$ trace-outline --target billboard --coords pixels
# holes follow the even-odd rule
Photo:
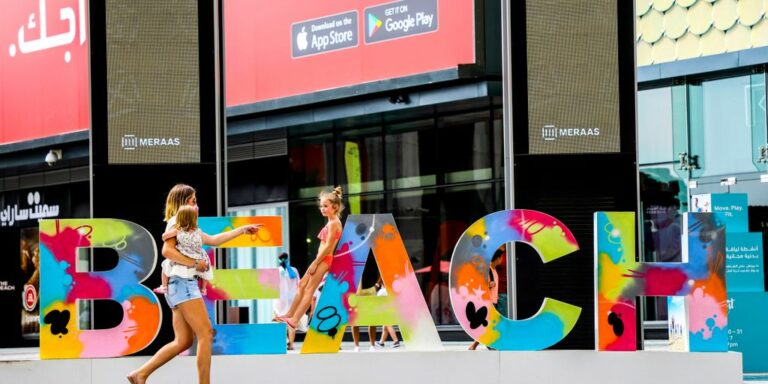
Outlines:
[[[526,38],[528,86],[528,141],[530,154],[560,154],[620,152],[619,49],[618,4],[615,0],[601,0],[585,2],[534,1],[526,3],[527,34]]]
[[[0,38],[3,48],[0,52],[0,145],[62,134],[87,129],[89,125],[89,97],[87,27],[87,5],[85,0],[5,0],[3,4],[3,11],[0,15]]]
[[[198,2],[194,0],[178,0],[159,2],[152,0],[136,0],[129,2],[121,0],[105,0],[106,44],[106,71],[108,131],[107,140],[108,164],[200,163],[201,125],[200,62],[206,58],[200,54],[200,40],[204,38],[198,31]],[[96,16],[92,13],[92,19],[96,28]],[[94,49],[98,45],[94,39]]]
[[[456,68],[461,64],[475,64],[475,0],[407,0],[392,2],[377,0],[342,0],[330,2],[317,2],[290,0],[278,2],[262,0],[225,0],[224,5],[226,106],[237,106],[332,89]]]

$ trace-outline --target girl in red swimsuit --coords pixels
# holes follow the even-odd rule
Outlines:
[[[342,187],[337,187],[332,191],[323,191],[318,198],[320,213],[329,220],[316,237],[321,240],[316,259],[310,265],[306,273],[299,283],[299,288],[288,312],[283,316],[275,318],[276,321],[283,322],[295,329],[302,315],[306,312],[310,305],[315,291],[333,263],[334,252],[341,236],[342,226],[339,217],[344,208],[342,201]]]

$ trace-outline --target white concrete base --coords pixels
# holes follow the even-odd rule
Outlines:
[[[629,353],[577,351],[505,352],[477,350],[473,351],[418,352],[392,351],[308,355],[292,354],[285,355],[231,356],[214,356],[211,383],[269,383],[292,384],[328,383],[341,384],[403,384],[407,383],[430,384],[456,383],[467,384],[535,383],[539,384],[560,383],[578,383],[643,384],[654,383],[743,384],[741,353],[681,353],[644,351]],[[148,357],[128,357],[111,359],[0,361],[0,383],[29,384],[47,383],[68,384],[85,384],[126,383],[125,374],[141,365]],[[160,369],[150,378],[149,383],[178,384],[197,383],[195,357],[177,357]]]

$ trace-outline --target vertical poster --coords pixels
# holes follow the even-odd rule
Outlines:
[[[20,317],[22,338],[29,340],[35,340],[39,339],[39,272],[39,232],[38,228],[26,228],[21,230],[20,253],[21,283],[23,284],[23,288],[21,297],[22,305]]]

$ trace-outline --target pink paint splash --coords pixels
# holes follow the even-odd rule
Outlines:
[[[82,234],[75,228],[65,227],[62,231],[60,227],[60,221],[56,219],[56,232],[53,236],[49,235],[44,232],[40,232],[40,241],[45,244],[46,248],[50,250],[56,261],[66,261],[70,264],[70,268],[75,268],[76,250],[79,247],[90,247],[91,243],[87,235]],[[68,271],[72,275],[74,271]]]
[[[696,288],[692,295],[688,295],[689,305],[689,330],[694,333],[702,332],[703,339],[707,340],[711,338],[713,328],[717,328],[724,329],[727,325],[727,318],[720,304],[715,297],[706,293],[704,289],[700,288]]]
[[[347,311],[351,315],[356,312],[352,311],[352,307],[349,302],[349,295],[356,293],[356,289],[357,285],[354,281],[354,274],[350,271],[354,271],[353,262],[353,257],[349,247],[354,243],[350,242],[342,243],[335,253],[332,266],[328,273],[333,279],[337,281],[340,287],[346,282],[347,283],[348,291],[342,295],[342,303]]]
[[[82,331],[79,336],[79,340],[83,347],[80,357],[85,358],[122,356],[129,348],[129,338],[138,331],[137,322],[127,315],[132,306],[130,301],[121,302],[124,312],[122,321],[117,327],[109,329]]]
[[[645,272],[630,270],[631,274],[625,274],[621,276],[632,278],[641,279],[645,279],[645,290],[644,294],[648,296],[663,296],[678,295],[683,291],[685,283],[689,280],[684,271],[677,269],[654,267],[648,267]]]
[[[610,313],[600,314],[600,316],[611,316],[613,330],[616,340],[606,346],[606,350],[619,351],[632,351],[636,350],[636,312],[634,306],[622,303],[617,303],[610,308]],[[622,329],[622,335],[617,335],[616,331],[619,325],[620,321]]]
[[[66,298],[66,303],[73,303],[76,299],[86,297],[90,299],[109,299],[113,298],[112,293],[112,288],[109,282],[103,278],[94,277],[90,274],[86,273],[71,273],[74,278],[74,282]]]

